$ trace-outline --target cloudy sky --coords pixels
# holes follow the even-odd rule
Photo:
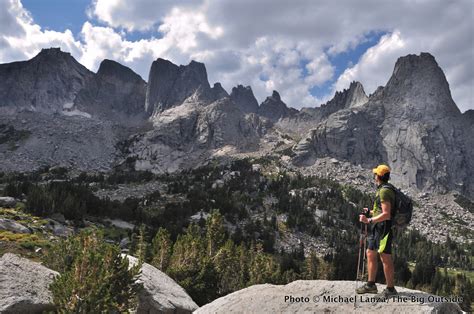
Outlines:
[[[336,90],[347,88],[353,79],[362,82],[367,93],[372,93],[378,85],[386,85],[398,57],[423,52],[432,53],[446,74],[455,101],[462,111],[474,108],[474,0],[395,0],[391,1],[369,0],[326,0],[186,0],[182,1],[170,0],[0,0],[0,63],[29,59],[43,48],[53,46],[69,52],[84,65],[95,72],[104,57],[115,60],[130,67],[147,80],[150,63],[159,57],[168,59],[177,64],[188,64],[192,59],[206,63],[210,84],[219,81],[229,92],[236,84],[251,85],[260,103],[274,90],[278,90],[286,104],[296,108],[317,106],[331,98]]]

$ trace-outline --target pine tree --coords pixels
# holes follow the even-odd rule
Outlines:
[[[114,312],[128,311],[136,307],[136,297],[140,287],[136,282],[142,264],[129,268],[128,258],[123,258],[118,247],[105,243],[102,235],[93,231],[84,231],[76,237],[66,240],[67,244],[60,244],[61,249],[51,251],[56,252],[64,251],[65,256],[58,256],[57,269],[62,271],[61,275],[56,277],[50,287],[53,297],[53,301],[59,312],[71,313]],[[69,264],[60,264],[67,261],[69,257],[73,257]]]
[[[316,254],[316,253],[312,251],[309,256],[305,258],[305,263],[304,272],[303,274],[304,278],[309,280],[318,279],[319,263],[320,265],[319,259]]]
[[[238,273],[239,281],[239,289],[246,287],[250,279],[249,269],[249,265],[251,261],[248,251],[244,245],[240,244],[237,249],[237,253],[239,260],[239,275]]]
[[[206,234],[207,248],[208,256],[214,256],[220,246],[224,243],[225,237],[225,229],[223,223],[223,218],[221,214],[220,214],[218,210],[213,210],[211,214],[207,219],[206,224]]]
[[[152,260],[151,264],[164,272],[168,268],[170,261],[172,249],[172,243],[169,232],[165,228],[160,228],[156,234],[152,242]]]
[[[236,248],[232,240],[227,240],[225,244],[219,250],[212,260],[219,277],[218,286],[218,294],[222,296],[232,292],[238,290],[240,286],[239,281],[240,265],[239,261],[239,257],[237,254]]]
[[[140,263],[144,263],[147,256],[147,246],[145,230],[145,225],[141,224],[139,228],[138,241],[137,245],[136,256],[139,260]]]

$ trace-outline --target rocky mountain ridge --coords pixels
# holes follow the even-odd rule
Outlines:
[[[54,139],[47,139],[51,130],[39,128],[36,132],[45,136],[28,136],[7,140],[0,151],[7,162],[2,165],[2,170],[13,170],[57,164],[89,170],[106,169],[128,162],[131,167],[159,172],[175,171],[199,165],[211,158],[273,154],[277,151],[288,150],[288,155],[295,165],[310,165],[322,157],[335,157],[369,169],[380,162],[387,162],[393,167],[393,179],[396,184],[409,189],[444,192],[454,190],[467,195],[474,195],[473,156],[474,139],[468,135],[474,130],[474,117],[470,111],[462,114],[452,100],[444,74],[430,54],[410,55],[399,59],[386,86],[367,96],[361,84],[353,81],[348,89],[337,93],[332,100],[319,108],[305,108],[300,111],[287,107],[276,90],[259,106],[250,87],[236,86],[229,95],[218,82],[211,87],[204,64],[195,61],[179,66],[161,58],[153,62],[147,83],[130,69],[110,60],[104,60],[98,72],[94,74],[83,67],[68,54],[54,48],[42,50],[33,60],[0,65],[0,75],[4,80],[0,87],[2,117],[0,122],[10,129],[26,132],[34,125],[48,125],[50,120],[64,121],[61,141],[55,154],[48,158],[43,158]],[[98,148],[89,154],[73,148],[78,139],[68,121],[68,116],[77,116],[76,120],[86,131],[79,140]],[[103,144],[95,138],[110,138],[106,155],[99,151]],[[110,126],[88,133],[90,123]],[[29,120],[22,117],[38,111],[46,114]],[[62,146],[71,146],[71,157],[64,156]],[[31,158],[18,158],[20,153]],[[103,167],[89,167],[98,163]]]

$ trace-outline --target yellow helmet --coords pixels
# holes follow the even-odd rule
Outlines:
[[[386,173],[390,173],[390,167],[384,164],[380,164],[382,165],[379,165],[375,168],[373,169],[373,173],[379,175],[377,176],[382,176],[386,174]]]

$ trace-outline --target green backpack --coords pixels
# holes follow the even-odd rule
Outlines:
[[[410,222],[412,217],[413,209],[413,203],[412,199],[405,194],[399,189],[389,183],[387,183],[382,185],[382,187],[387,188],[393,191],[395,195],[395,201],[394,207],[391,211],[392,227],[399,228],[403,228],[407,226]]]

